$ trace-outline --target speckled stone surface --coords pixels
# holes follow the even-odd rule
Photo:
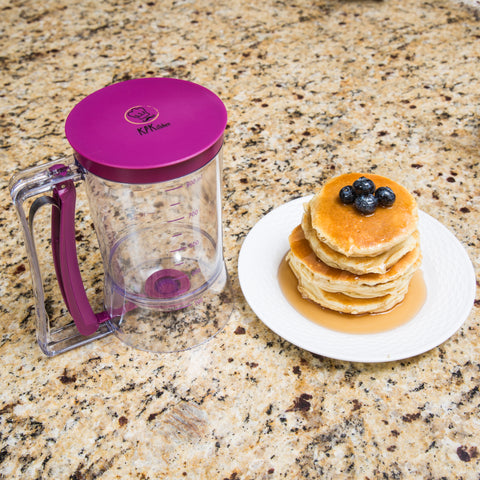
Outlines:
[[[478,479],[480,470],[480,293],[464,326],[442,345],[414,358],[382,364],[359,364],[328,359],[299,349],[270,331],[254,314],[242,296],[237,277],[238,254],[246,234],[266,212],[294,198],[312,193],[329,176],[353,170],[380,173],[394,178],[415,193],[420,208],[446,225],[466,248],[477,273],[480,266],[480,179],[480,13],[477,0],[463,3],[446,0],[432,2],[351,0],[245,1],[217,0],[69,2],[65,0],[1,2],[0,104],[1,136],[0,210],[2,275],[0,281],[0,479],[229,479]],[[35,317],[28,264],[15,212],[8,194],[8,180],[15,171],[71,153],[62,129],[69,110],[84,96],[110,83],[142,76],[173,76],[201,83],[221,96],[229,112],[225,151],[224,230],[226,260],[233,282],[238,309],[224,330],[207,345],[176,355],[156,355],[130,349],[111,336],[53,358],[43,355],[35,342]],[[101,275],[86,202],[80,195],[77,217],[80,256],[91,265],[84,272],[85,283],[98,286]],[[62,308],[58,293],[48,301],[51,312]],[[88,289],[97,304],[100,287]],[[47,263],[49,254],[45,249],[40,258]]]

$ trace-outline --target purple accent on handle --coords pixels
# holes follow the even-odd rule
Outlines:
[[[169,78],[143,78],[113,84],[89,95],[73,108],[66,121],[66,135],[75,152],[76,159],[86,170],[108,180],[131,184],[160,182],[178,178],[201,168],[216,156],[223,144],[223,135],[227,122],[227,112],[220,98],[208,89],[188,81]]]
[[[56,203],[52,206],[51,219],[51,245],[56,276],[62,296],[67,307],[70,310],[65,292],[63,281],[60,258],[61,258],[60,251],[60,206]],[[54,197],[58,197],[54,191]]]
[[[51,245],[55,270],[62,296],[69,310],[70,310],[67,301],[61,271],[59,247],[60,237],[60,207],[58,204],[58,196],[54,191],[54,196],[57,200],[52,208],[51,219]],[[50,167],[49,171],[54,175],[60,177],[66,177],[69,168],[62,164],[58,164]]]
[[[87,336],[92,334],[97,330],[100,323],[110,318],[106,312],[95,314],[90,305],[83,284],[78,263],[75,240],[75,206],[76,194],[73,180],[68,180],[53,188],[53,198],[57,206],[52,209],[52,246],[55,269],[63,298],[80,334]]]

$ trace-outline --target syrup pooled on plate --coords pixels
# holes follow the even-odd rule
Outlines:
[[[283,258],[278,270],[278,281],[285,298],[301,315],[323,327],[344,333],[355,334],[371,334],[391,330],[410,321],[419,312],[426,300],[426,287],[422,273],[419,269],[412,277],[407,294],[401,302],[388,311],[383,313],[355,315],[336,312],[322,307],[310,300],[302,298],[297,288],[297,280],[284,258]]]

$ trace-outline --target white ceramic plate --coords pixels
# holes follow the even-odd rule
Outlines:
[[[294,200],[270,212],[257,223],[248,234],[241,248],[238,267],[240,284],[246,300],[256,314],[271,330],[295,345],[313,353],[341,360],[363,362],[383,362],[403,359],[423,353],[441,344],[454,334],[467,318],[473,305],[475,294],[475,276],[473,266],[463,247],[449,230],[426,213],[420,212],[419,227],[423,257],[422,268],[427,290],[427,297],[425,303],[417,315],[407,323],[388,331],[371,334],[351,334],[334,331],[318,325],[302,316],[285,298],[279,285],[277,276],[280,263],[289,249],[288,237],[294,227],[300,223],[304,204],[311,196]]]

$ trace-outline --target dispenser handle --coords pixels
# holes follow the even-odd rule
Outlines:
[[[38,345],[46,355],[52,356],[90,342],[95,339],[109,334],[113,331],[110,323],[105,321],[112,317],[106,312],[95,314],[90,305],[83,284],[78,263],[75,239],[75,213],[76,191],[75,182],[83,181],[84,173],[82,167],[77,164],[72,156],[60,162],[52,162],[25,170],[14,175],[10,182],[10,193],[22,226],[30,267],[36,303],[36,328]],[[58,326],[51,324],[45,307],[45,295],[41,270],[35,245],[33,222],[37,210],[44,205],[52,206],[51,231],[53,261],[61,293],[73,320],[69,323]]]
[[[66,305],[77,327],[80,334],[87,336],[95,333],[98,328],[99,324],[110,318],[106,312],[95,314],[92,309],[85,290],[81,276],[78,260],[75,239],[75,214],[76,192],[75,185],[72,180],[66,180],[56,185],[53,189],[52,196],[54,203],[52,207],[52,250],[55,269],[61,292]],[[63,165],[56,165],[51,168],[61,175],[62,170],[67,168]]]

